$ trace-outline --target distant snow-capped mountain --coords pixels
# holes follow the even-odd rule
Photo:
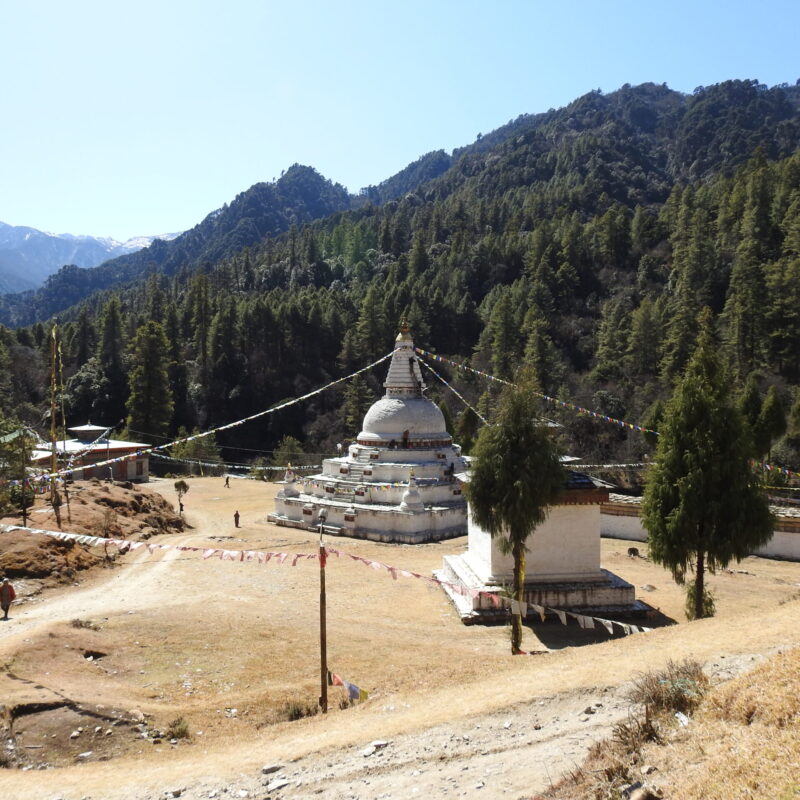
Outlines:
[[[0,293],[18,292],[39,287],[47,277],[66,264],[74,264],[80,267],[94,267],[109,259],[134,252],[147,247],[156,239],[170,240],[177,237],[180,233],[171,233],[154,236],[138,236],[122,242],[106,237],[95,237],[86,235],[54,234],[23,226],[13,226],[0,222]]]

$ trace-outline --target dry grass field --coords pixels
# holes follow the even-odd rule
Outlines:
[[[331,689],[331,713],[288,720],[314,709],[319,692],[318,627],[319,565],[312,560],[285,564],[223,561],[173,549],[150,554],[142,548],[12,609],[12,619],[0,625],[0,699],[16,739],[15,764],[32,768],[0,770],[0,795],[23,798],[156,798],[177,781],[188,789],[205,780],[234,781],[272,761],[318,764],[317,782],[308,797],[377,797],[374,787],[335,794],[325,768],[342,753],[376,739],[417,742],[438,726],[478,727],[481,715],[505,714],[511,720],[520,704],[584,702],[674,658],[686,656],[723,665],[796,643],[800,564],[753,558],[710,580],[717,599],[717,617],[688,625],[683,618],[683,595],[665,571],[646,560],[627,557],[627,542],[603,540],[603,565],[636,585],[638,596],[679,624],[622,639],[552,623],[527,627],[523,644],[535,657],[511,657],[506,627],[463,626],[441,590],[425,581],[392,577],[345,558],[330,558],[327,569],[328,667],[369,692],[367,703],[340,709],[341,688]],[[222,478],[192,478],[185,502],[187,529],[148,541],[207,547],[315,553],[317,535],[266,523],[276,485],[234,479],[227,490]],[[528,763],[516,775],[510,765],[523,760],[515,751],[503,776],[513,797],[532,796],[582,757],[592,740],[608,732],[599,729],[573,750],[563,745],[574,724],[561,717],[563,732],[555,722],[548,729],[548,764]],[[346,539],[328,539],[329,546],[429,576],[446,554],[463,551],[467,539],[420,546],[389,545]],[[397,797],[412,797],[411,787],[437,797],[437,788],[399,763],[393,773]],[[171,481],[154,481],[144,491],[158,491],[177,506]],[[190,737],[171,740],[170,723],[183,718]],[[490,797],[470,778],[460,795]],[[36,527],[53,527],[47,514],[36,514]],[[241,513],[241,528],[234,528],[233,511]],[[538,745],[533,729],[528,745]]]

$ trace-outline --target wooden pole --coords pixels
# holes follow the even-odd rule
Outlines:
[[[27,527],[27,508],[26,503],[27,499],[26,494],[27,464],[26,451],[27,441],[26,443],[27,432],[23,427],[21,434],[18,438],[21,443],[20,457],[21,465],[21,489],[22,515],[23,527]]]
[[[327,687],[327,644],[326,621],[326,590],[325,577],[326,553],[322,537],[324,526],[324,520],[320,524],[319,558],[320,564],[320,685],[321,689],[319,703],[323,713],[327,713],[328,708]]]
[[[56,413],[57,368],[58,323],[56,319],[51,332],[51,366],[50,411],[51,464],[50,493],[50,499],[58,527],[61,528],[60,499],[57,486],[57,479],[54,475],[58,469],[56,440],[57,436]]]

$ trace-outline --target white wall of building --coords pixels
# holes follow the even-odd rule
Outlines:
[[[550,581],[599,580],[603,577],[600,568],[599,505],[588,505],[564,505],[551,508],[547,520],[536,528],[526,546],[526,581]],[[485,582],[508,582],[513,580],[513,555],[501,552],[499,541],[476,525],[470,515],[468,519],[469,550],[463,557],[478,577]]]
[[[600,528],[602,537],[623,539],[643,542],[647,542],[647,532],[643,526],[639,516],[613,514],[613,508],[601,507],[600,517],[601,521]],[[773,536],[768,543],[754,552],[755,555],[788,559],[800,561],[800,530],[792,530],[796,526],[791,521],[785,524],[779,519]]]

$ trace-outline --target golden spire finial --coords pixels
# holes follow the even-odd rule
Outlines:
[[[411,341],[410,328],[409,324],[405,318],[403,318],[400,323],[399,328],[399,333],[396,339],[396,342],[407,342]]]

